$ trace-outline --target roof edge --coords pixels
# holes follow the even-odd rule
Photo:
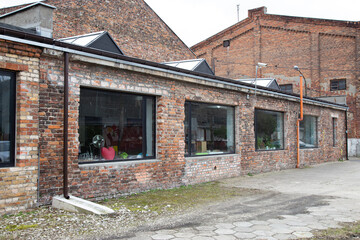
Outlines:
[[[179,40],[193,55],[195,58],[196,56],[196,55],[188,45],[171,29],[173,28],[170,28],[166,22],[154,11],[146,1],[143,1],[144,4],[157,16],[160,20]]]
[[[28,9],[33,7],[37,5],[41,5],[49,8],[56,9],[56,7],[54,6],[49,5],[41,2],[39,1],[37,2],[36,2],[21,8],[10,12],[2,15],[1,14],[0,18],[8,17],[6,16],[12,15],[17,13]],[[12,6],[15,7],[17,6]],[[23,3],[22,5],[24,5]],[[21,6],[20,4],[19,6]]]
[[[204,45],[220,38],[228,32],[233,31],[235,27],[236,28],[240,28],[242,26],[246,23],[253,20],[255,16],[265,16],[268,18],[283,18],[287,20],[295,20],[320,21],[325,23],[340,24],[344,25],[345,24],[350,27],[359,27],[360,29],[360,21],[351,21],[343,20],[327,19],[319,18],[305,17],[293,16],[274,14],[268,14],[267,12],[267,8],[264,6],[261,7],[248,10],[248,17],[239,22],[236,23],[221,31],[190,47],[193,51],[196,51],[196,49],[201,47]]]
[[[67,43],[41,36],[27,33],[11,29],[0,27],[0,39],[14,41],[15,38],[20,43],[33,45],[38,47],[49,48],[56,48],[61,51],[66,52],[66,49],[79,53],[90,54],[97,58],[102,58],[113,59],[110,61],[115,61],[119,60],[128,62],[129,64],[133,64],[145,66],[149,68],[156,69],[159,71],[172,72],[175,74],[186,75],[195,78],[204,79],[211,82],[218,82],[223,84],[236,86],[241,88],[250,89],[255,89],[253,84],[240,83],[236,80],[226,78],[193,71],[170,66],[146,60],[130,57],[123,55],[100,50]],[[296,98],[296,99],[300,98],[300,94],[289,93],[279,90],[269,89],[265,87],[257,86],[256,90],[270,93],[276,95],[287,97],[292,99]],[[319,104],[324,104],[328,106],[332,106],[344,110],[348,110],[348,106],[310,97],[304,97],[304,100],[308,100],[308,102],[315,102]]]

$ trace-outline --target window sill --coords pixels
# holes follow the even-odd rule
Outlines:
[[[219,157],[228,157],[239,156],[239,154],[233,153],[228,153],[224,154],[210,154],[206,155],[190,156],[185,156],[185,159],[205,159]]]
[[[258,149],[254,151],[257,152],[270,152],[279,151],[283,151],[286,149]]]
[[[160,160],[156,159],[144,159],[140,160],[126,161],[108,162],[104,162],[90,163],[85,163],[79,164],[79,168],[92,168],[96,167],[113,166],[125,166],[141,164],[145,163],[149,163],[160,162]]]

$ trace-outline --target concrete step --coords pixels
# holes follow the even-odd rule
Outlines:
[[[90,201],[82,199],[77,197],[72,196],[68,196],[71,198],[67,199],[62,195],[61,196],[57,196],[53,197],[52,203],[52,207],[65,210],[67,211],[79,213],[96,214],[100,215],[105,214],[110,214],[115,213],[115,211],[109,208],[99,204],[94,203]]]

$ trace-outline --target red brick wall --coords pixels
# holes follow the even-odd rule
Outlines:
[[[251,93],[249,101],[244,93],[201,85],[196,79],[194,83],[186,83],[181,80],[174,80],[167,77],[154,76],[149,73],[141,73],[125,70],[120,67],[112,67],[104,66],[98,61],[98,65],[83,62],[73,56],[70,65],[70,134],[69,139],[70,165],[70,194],[88,198],[101,198],[158,188],[166,188],[236,176],[249,172],[262,172],[295,167],[296,162],[295,133],[296,118],[299,108],[299,103],[270,97],[263,97],[258,94],[256,99]],[[78,136],[78,114],[80,86],[88,86],[134,93],[156,95],[156,159],[118,163],[78,164],[77,156],[79,143]],[[41,61],[40,130],[40,186],[41,202],[48,203],[53,195],[62,194],[62,123],[63,111],[61,102],[63,85],[62,59],[44,55]],[[185,152],[184,135],[184,105],[186,100],[230,105],[235,107],[236,117],[235,123],[236,133],[236,153],[220,156],[184,157]],[[280,151],[262,152],[255,151],[254,121],[254,107],[285,111],[285,149]],[[319,148],[310,150],[301,150],[302,157],[301,164],[303,165],[336,160],[345,156],[344,143],[332,148],[332,141],[329,137],[321,140]],[[344,112],[316,106],[306,106],[304,111],[319,116],[319,136],[324,137],[323,132],[328,132],[330,127],[331,114],[335,114],[338,118],[338,139],[343,143],[345,137],[342,133],[344,122]]]
[[[293,84],[294,92],[299,93],[299,73],[292,69],[294,65],[299,66],[306,79],[308,96],[316,97],[321,96],[347,96],[347,103],[350,107],[349,116],[349,138],[360,138],[359,122],[360,117],[357,105],[359,105],[358,88],[359,73],[355,72],[359,69],[358,57],[359,53],[359,23],[316,19],[290,17],[264,14],[263,8],[249,11],[249,17],[235,25],[192,47],[192,49],[198,57],[206,58],[209,63],[215,63],[215,69],[216,75],[237,79],[242,78],[255,78],[255,63],[260,62],[268,63],[268,67],[259,70],[258,77],[272,77],[277,79],[279,84]],[[347,90],[335,91],[330,91],[330,79],[346,78]],[[230,39],[230,47],[225,49],[222,45],[223,41]]]
[[[16,152],[15,167],[10,167],[0,168],[0,214],[9,212],[22,210],[34,206],[37,200],[38,158],[38,143],[39,139],[38,132],[39,120],[38,116],[39,100],[39,58],[41,53],[40,49],[21,44],[0,40],[0,68],[6,70],[16,72],[16,90],[17,94],[16,99],[16,124],[17,128],[16,145]]]
[[[101,31],[108,31],[126,55],[157,62],[161,62],[188,59],[192,59],[196,57],[188,48],[156,14],[143,0],[128,0],[114,1],[92,0],[93,1],[79,0],[66,1],[60,0],[46,0],[45,3],[58,7],[54,12],[54,38],[60,38]]]

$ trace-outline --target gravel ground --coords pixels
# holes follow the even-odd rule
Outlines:
[[[162,217],[157,212],[145,211],[133,212],[123,207],[117,210],[115,214],[105,216],[70,213],[62,210],[54,209],[48,206],[44,206],[33,211],[23,212],[13,215],[5,215],[1,218],[0,235],[0,240],[17,239],[87,239],[106,238],[106,233],[117,234],[122,235],[126,232],[146,222],[152,221],[157,218]],[[164,212],[163,216],[167,215]]]
[[[200,222],[203,220],[198,218],[207,212],[211,212],[216,206],[221,205],[228,206],[227,201],[237,202],[244,197],[259,195],[259,191],[250,189],[228,188],[217,183],[213,183],[203,184],[170,190],[160,191],[151,191],[131,197],[116,199],[111,199],[100,203],[115,210],[115,213],[110,215],[89,215],[69,212],[53,208],[50,206],[44,206],[24,212],[20,212],[14,215],[6,215],[0,216],[0,240],[19,239],[127,239],[130,235],[140,231],[151,231],[160,228],[170,228],[183,225],[196,220]]]

